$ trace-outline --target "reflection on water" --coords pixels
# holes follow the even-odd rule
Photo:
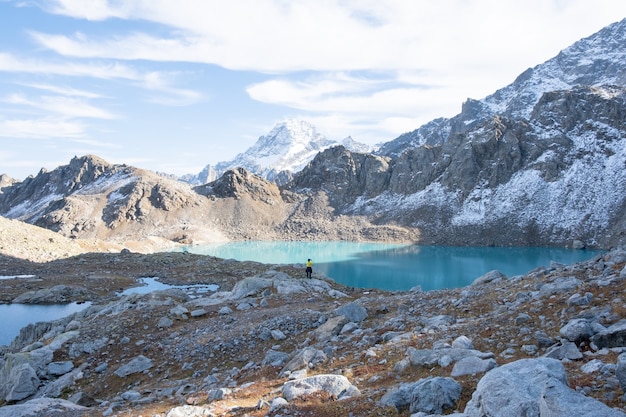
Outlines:
[[[0,304],[0,345],[8,345],[19,333],[22,328],[32,323],[52,321],[69,315],[82,310],[89,306],[92,303],[71,303],[59,305],[11,304]]]
[[[152,277],[147,277],[138,279],[140,286],[129,288],[120,293],[120,296],[132,294],[146,294],[154,291],[158,291],[170,289],[180,289],[186,292],[191,298],[210,292],[215,292],[220,286],[213,284],[201,284],[179,285],[171,285],[162,283],[158,281],[158,278]]]
[[[286,264],[303,263],[309,258],[320,261],[327,262],[341,261],[355,258],[359,253],[403,247],[407,245],[366,243],[360,242],[294,242],[272,241],[244,241],[242,242],[228,242],[186,247],[182,249],[191,253],[209,255],[226,259],[235,259],[239,261],[253,261],[270,264]]]
[[[419,285],[424,291],[448,288],[455,288],[469,285],[477,278],[492,270],[499,270],[509,277],[524,274],[540,266],[549,266],[551,261],[570,264],[590,259],[603,252],[599,251],[536,247],[452,247],[340,242],[232,242],[228,243],[186,247],[189,252],[239,260],[249,260],[272,264],[303,264],[310,257],[314,262],[314,272],[319,271],[343,285],[362,288],[378,288],[388,290],[407,290]]]

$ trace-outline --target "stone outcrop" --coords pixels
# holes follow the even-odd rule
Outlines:
[[[493,417],[505,415],[509,417],[538,417],[546,415],[557,417],[577,416],[584,417],[616,417],[626,415],[621,412],[610,408],[569,388],[567,384],[567,375],[561,362],[546,358],[520,360],[497,368],[488,373],[480,380],[474,393],[464,412],[464,417]]]

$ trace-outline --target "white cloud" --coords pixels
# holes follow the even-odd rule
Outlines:
[[[54,62],[47,60],[17,57],[11,54],[0,52],[0,71],[5,72],[27,73],[38,74],[57,75],[77,77],[85,77],[107,79],[113,79],[117,78],[133,80],[141,79],[141,74],[124,64],[107,62],[79,63],[70,61],[62,61]]]
[[[82,137],[85,133],[85,126],[81,123],[76,121],[50,118],[43,118],[39,119],[8,119],[6,120],[0,119],[0,137],[15,138],[30,138],[41,139]]]
[[[13,94],[2,100],[7,103],[15,105],[21,105],[45,111],[50,114],[57,114],[69,118],[84,118],[113,119],[117,117],[105,110],[104,110],[91,105],[84,100],[70,97],[56,96],[40,96],[35,100],[29,99],[23,95]]]
[[[92,99],[102,98],[103,96],[99,94],[71,87],[66,87],[58,85],[47,84],[29,83],[22,83],[21,85],[32,88],[51,92],[66,96],[75,97],[82,97]]]
[[[281,105],[302,111],[368,115],[389,120],[410,119],[425,122],[435,117],[453,115],[467,97],[482,98],[509,83],[524,70],[548,59],[573,42],[626,15],[626,3],[621,0],[530,0],[522,2],[515,0],[441,0],[436,2],[428,0],[353,1],[333,0],[290,2],[279,0],[243,0],[235,2],[199,0],[169,0],[95,1],[88,6],[81,0],[56,0],[48,9],[54,13],[90,20],[121,19],[153,22],[159,25],[159,34],[135,30],[104,35],[32,33],[33,38],[42,46],[69,57],[215,64],[228,69],[255,71],[282,75],[247,87],[248,96],[261,102]],[[159,84],[164,94],[153,100],[168,104],[193,103],[202,100],[202,95],[191,90],[177,89],[170,83],[161,86],[162,76],[136,75],[147,88]],[[384,73],[384,78],[370,75]]]
[[[205,97],[202,93],[193,90],[178,88],[172,86],[171,75],[153,71],[145,74],[141,85],[146,89],[158,93],[157,95],[153,95],[150,101],[160,104],[171,106],[187,106],[202,101]]]

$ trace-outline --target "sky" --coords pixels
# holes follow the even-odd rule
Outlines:
[[[467,98],[481,99],[512,82],[521,72],[548,60],[576,41],[626,17],[626,0],[613,0],[139,0],[0,0],[0,172],[19,180],[68,163],[75,156],[93,154],[112,162],[177,175],[200,172],[206,165],[229,160],[250,147],[277,124],[290,118],[309,121],[327,138],[339,141],[348,136],[371,145],[387,142],[434,119],[456,115]]]

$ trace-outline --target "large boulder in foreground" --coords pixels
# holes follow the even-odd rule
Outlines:
[[[560,361],[548,358],[539,358],[535,359],[525,359],[510,363],[494,369],[487,373],[479,382],[475,391],[465,409],[464,416],[469,417],[541,417],[545,416],[556,417],[626,417],[622,412],[611,408],[596,400],[585,396],[568,387],[566,370]]]

